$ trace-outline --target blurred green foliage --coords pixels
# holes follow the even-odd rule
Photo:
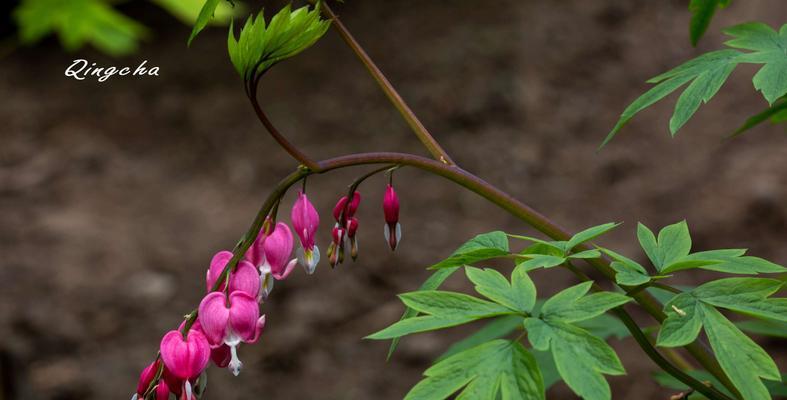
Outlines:
[[[20,4],[14,11],[13,16],[19,28],[19,39],[22,44],[31,45],[36,43],[51,34],[56,34],[65,50],[74,51],[89,45],[110,56],[120,56],[132,53],[137,50],[140,41],[150,36],[150,30],[140,23],[118,11],[115,7],[125,2],[102,0],[22,0]],[[187,25],[191,25],[196,21],[204,0],[149,0]],[[226,2],[222,2],[216,7],[211,24],[226,25],[232,17],[242,11],[242,6],[233,6]]]

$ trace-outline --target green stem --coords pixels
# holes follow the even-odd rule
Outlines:
[[[357,56],[394,106],[399,112],[408,125],[431,154],[436,159],[447,165],[455,165],[450,157],[414,113],[401,96],[340,20],[324,0],[321,4],[323,13],[327,15],[332,21],[332,25],[337,31],[341,37]]]

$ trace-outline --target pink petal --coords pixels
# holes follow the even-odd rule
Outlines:
[[[257,321],[254,337],[246,343],[256,343],[259,338],[264,330],[266,323],[266,316],[262,315]]]
[[[293,237],[289,228],[285,223],[277,223],[273,232],[269,235],[264,244],[265,260],[271,267],[271,272],[275,274],[282,274],[286,267],[293,249]]]
[[[277,280],[282,280],[288,277],[288,276],[292,271],[297,264],[298,259],[292,259],[287,265],[284,270],[277,273],[276,272],[272,273],[273,277]]]
[[[198,376],[206,367],[210,356],[210,348],[207,340],[203,334],[195,330],[190,330],[185,340],[179,331],[173,330],[165,335],[162,339],[160,347],[161,357],[169,371],[176,377],[185,380]]]
[[[264,250],[264,244],[267,239],[265,232],[263,231],[264,227],[263,227],[258,234],[257,238],[255,240],[246,252],[245,257],[247,259],[255,266],[259,266],[263,263],[265,259]]]
[[[225,250],[219,252],[214,255],[210,263],[207,275],[207,290],[210,292],[223,271],[224,268],[233,256],[233,253]],[[223,290],[224,286],[225,285],[221,285],[218,290]]]
[[[223,292],[213,292],[206,295],[201,302],[198,310],[199,319],[202,330],[210,343],[211,347],[217,347],[223,342],[229,317],[230,312],[226,305],[226,297]]]
[[[238,291],[242,291],[247,293],[253,297],[257,297],[260,290],[260,275],[256,267],[248,261],[242,260],[238,265],[235,271],[231,275],[230,292]]]
[[[230,294],[229,325],[233,333],[237,335],[240,340],[246,342],[254,338],[256,333],[257,323],[259,316],[259,305],[256,299],[245,292],[237,291]]]

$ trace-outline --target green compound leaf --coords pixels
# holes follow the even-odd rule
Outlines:
[[[451,268],[446,268],[436,271],[422,284],[418,290],[435,290],[439,288],[445,280],[453,274],[460,267],[455,267]],[[418,316],[418,311],[414,309],[407,307],[400,320],[404,320]],[[398,345],[401,338],[397,337],[392,340],[387,356],[389,360]]]
[[[414,333],[429,331],[455,326],[470,322],[475,320],[514,313],[511,309],[496,303],[491,302],[460,293],[441,291],[417,291],[399,295],[400,299],[409,307],[417,311],[428,315],[415,317],[401,320],[386,328],[366,337],[374,340],[391,339]]]
[[[783,322],[787,320],[787,303],[784,298],[772,299],[768,298],[782,287],[784,282],[770,279],[754,278],[728,278],[706,283],[691,291],[677,295],[666,304],[664,310],[668,317],[663,323],[656,345],[667,347],[673,347],[685,345],[696,339],[700,329],[704,327],[712,348],[722,368],[738,390],[742,393],[745,399],[771,399],[767,389],[760,378],[778,380],[780,375],[775,363],[765,351],[718,311],[715,307],[720,307],[762,318],[768,318]]]
[[[637,234],[641,246],[650,260],[659,272],[662,272],[663,267],[689,254],[691,247],[691,239],[687,225],[685,221],[680,222],[666,227],[660,231],[657,240],[652,232],[644,224],[638,223]]]
[[[616,125],[609,133],[600,147],[606,145],[628,121],[639,112],[657,102],[687,83],[692,82],[679,98],[674,112],[670,122],[670,130],[673,136],[697,110],[702,102],[707,103],[718,91],[734,68],[739,62],[738,57],[743,53],[733,50],[720,50],[704,54],[648,81],[656,85],[634,101],[625,109]]]
[[[460,391],[456,399],[495,399],[510,400],[545,399],[545,392],[542,377],[534,358],[520,343],[497,339],[468,349],[444,359],[428,369],[423,373],[426,378],[413,387],[406,396],[405,400],[436,400],[449,398],[453,394]]]
[[[683,221],[663,228],[656,239],[653,232],[640,222],[637,229],[637,235],[641,246],[656,269],[662,274],[667,274],[687,269],[699,268],[714,271],[739,274],[777,273],[787,271],[787,268],[757,257],[745,256],[746,249],[722,249],[690,253],[692,243],[687,224]],[[627,261],[606,250],[606,253],[622,264],[612,267],[625,274],[620,279],[635,281],[638,277],[633,273],[644,272],[629,260]]]
[[[734,26],[724,30],[723,32],[735,38],[725,42],[727,46],[753,51],[740,57],[739,62],[765,64],[755,75],[752,80],[755,88],[761,92],[771,106],[777,99],[787,94],[787,49],[787,25],[783,25],[779,32],[764,23],[754,22]]]
[[[603,340],[576,326],[560,321],[549,321],[533,318],[526,318],[524,324],[525,328],[528,332],[528,338],[535,349],[543,351],[549,349],[551,353],[558,372],[569,387],[578,395],[587,400],[611,400],[611,391],[603,375],[623,375],[625,371],[613,349]]]
[[[544,319],[550,321],[556,320],[566,322],[576,322],[586,320],[598,316],[611,309],[624,304],[631,300],[629,297],[618,293],[606,292],[595,293],[587,295],[592,285],[592,282],[585,282],[580,284],[567,288],[553,296],[545,302],[541,310],[541,314]]]
[[[703,102],[707,103],[718,91],[738,63],[764,64],[752,79],[755,89],[761,92],[771,107],[787,93],[787,25],[783,25],[778,32],[766,24],[755,22],[733,26],[723,31],[734,38],[724,43],[729,47],[750,51],[746,52],[729,49],[706,53],[648,81],[657,85],[641,96],[625,109],[616,125],[609,133],[600,147],[609,142],[615,135],[634,115],[658,101],[687,83],[691,82],[679,98],[670,122],[670,130],[673,136],[688,120]],[[776,121],[783,121],[787,116],[787,112],[781,108],[774,110],[769,110],[749,119],[736,133],[739,133],[769,118]],[[707,14],[709,0],[696,1],[696,5],[703,3],[703,9]]]
[[[730,0],[690,0],[689,9],[692,15],[689,27],[690,38],[692,45],[696,47],[699,40],[703,35],[707,29],[717,9],[726,7],[729,4]]]
[[[250,16],[242,29],[238,38],[235,37],[234,26],[231,24],[228,36],[228,51],[234,67],[244,80],[251,81],[278,62],[302,52],[318,41],[330,26],[330,21],[321,19],[319,9],[305,6],[292,11],[288,4],[272,18],[267,26],[262,11],[256,17]]]
[[[509,255],[509,245],[507,235],[501,231],[494,231],[487,233],[478,235],[469,241],[465,243],[450,256],[446,259],[430,267],[430,269],[437,269],[461,266],[468,264],[472,264],[477,262]]]
[[[114,56],[130,54],[137,49],[139,40],[146,36],[147,29],[135,21],[116,11],[107,2],[98,0],[25,0],[14,10],[14,17],[20,28],[20,41],[24,44],[34,44],[53,32],[57,34],[64,48],[68,51],[75,51],[86,45],[90,45],[107,54]]]
[[[466,274],[469,280],[475,284],[475,290],[479,293],[493,301],[505,306],[513,310],[523,312],[530,312],[535,304],[536,298],[536,289],[534,284],[527,274],[524,268],[520,266],[515,269],[512,274],[512,282],[510,283],[504,276],[494,269],[481,269],[467,266],[466,269]]]

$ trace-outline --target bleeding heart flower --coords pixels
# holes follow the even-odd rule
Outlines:
[[[229,291],[233,292],[238,290],[243,291],[249,294],[253,297],[258,297],[260,289],[260,275],[256,267],[250,262],[246,260],[241,260],[237,265],[235,269],[230,276],[230,284]],[[213,256],[207,274],[206,283],[207,281],[207,291],[211,291],[220,277],[225,267],[232,257],[232,253],[228,251],[220,251]],[[217,290],[221,291],[225,290],[226,283],[222,283]]]
[[[383,208],[386,225],[384,228],[384,236],[392,251],[396,249],[401,239],[401,227],[398,221],[399,219],[399,201],[395,191],[392,185],[388,183],[383,200]]]
[[[210,357],[213,362],[220,368],[226,368],[230,361],[230,349],[227,345],[223,344],[220,347],[211,348],[211,352]],[[204,334],[199,319],[196,319],[190,329],[192,330],[196,330]],[[177,330],[182,331],[184,327],[186,321],[183,321]]]
[[[210,356],[210,346],[205,335],[197,330],[189,330],[185,339],[179,330],[171,330],[162,339],[160,347],[160,351],[161,357],[166,367],[172,374],[176,378],[183,380],[183,388],[188,400],[192,400],[192,390],[190,380],[199,376],[207,366]]]
[[[262,293],[261,298],[267,298],[273,287],[273,277],[277,280],[283,280],[291,273],[297,262],[297,259],[289,259],[293,249],[294,243],[293,237],[289,227],[285,224],[280,222],[275,225],[274,230],[267,237],[263,245],[264,251],[264,263],[260,266]]]
[[[315,244],[315,237],[320,221],[317,211],[307,198],[306,194],[301,192],[292,208],[291,215],[292,225],[301,242],[301,246],[297,251],[297,257],[299,262],[308,274],[313,273],[320,258],[319,248]]]
[[[231,358],[228,365],[234,375],[238,375],[242,366],[237,356],[237,347],[241,342],[252,343],[257,341],[265,324],[265,316],[259,316],[259,306],[255,298],[242,291],[237,291],[230,294],[229,298],[222,292],[213,292],[206,295],[201,302],[199,308],[199,320],[203,331],[211,347],[216,348],[224,344],[230,347]]]

